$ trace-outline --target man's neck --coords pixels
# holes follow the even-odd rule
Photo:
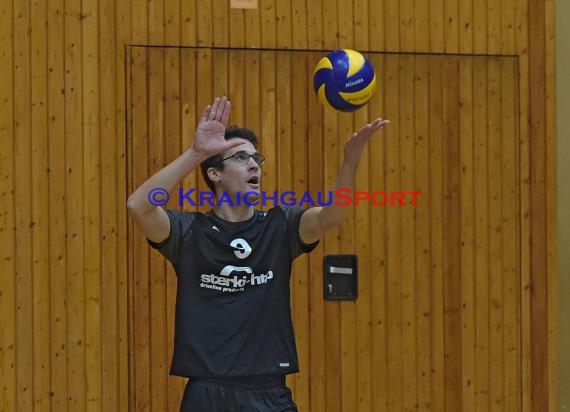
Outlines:
[[[253,216],[254,212],[253,206],[241,205],[243,206],[232,206],[227,204],[223,204],[213,208],[214,213],[219,217],[227,221],[232,222],[240,222],[245,221],[249,219]]]

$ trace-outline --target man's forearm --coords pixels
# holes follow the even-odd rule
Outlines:
[[[339,205],[337,201],[339,200],[337,195],[338,189],[347,189],[354,193],[358,162],[356,161],[352,161],[345,159],[341,165],[332,189],[333,193],[333,200],[331,204],[323,208],[321,216],[321,224],[327,229],[338,226],[342,223],[347,211],[346,206]]]
[[[182,154],[176,159],[148,179],[129,196],[127,203],[128,210],[132,213],[141,214],[141,215],[151,211],[156,207],[149,202],[148,197],[150,190],[157,188],[161,188],[170,192],[179,184],[182,179],[194,169],[198,167],[205,158],[191,148]]]

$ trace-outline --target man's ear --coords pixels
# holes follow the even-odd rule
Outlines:
[[[207,169],[207,174],[210,180],[213,182],[219,183],[221,181],[221,177],[220,170],[214,167],[211,167]]]

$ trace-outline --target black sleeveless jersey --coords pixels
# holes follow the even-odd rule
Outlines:
[[[298,361],[290,307],[290,281],[292,261],[302,253],[310,252],[317,244],[307,245],[299,239],[298,230],[303,208],[278,206],[266,212],[256,211],[250,220],[239,222],[227,222],[213,213],[186,212],[167,210],[171,227],[169,237],[159,244],[149,242],[172,263],[177,275],[175,340],[170,374],[188,377],[231,377],[290,374],[298,371]]]

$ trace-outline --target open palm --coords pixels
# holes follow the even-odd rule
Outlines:
[[[202,114],[200,121],[196,130],[194,142],[193,146],[196,151],[206,156],[211,156],[221,153],[242,143],[233,139],[228,141],[223,137],[228,124],[231,107],[230,101],[225,97],[219,98],[215,98],[214,102],[210,105],[206,106]]]

